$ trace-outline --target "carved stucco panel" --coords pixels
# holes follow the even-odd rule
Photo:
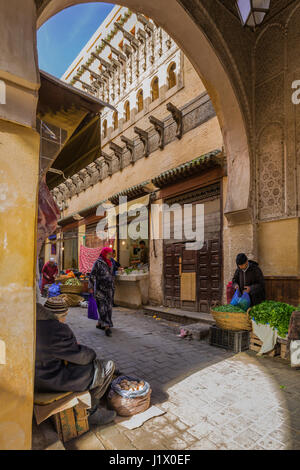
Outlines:
[[[258,141],[257,156],[257,172],[258,192],[257,196],[258,206],[258,212],[260,220],[263,220],[283,216],[285,207],[284,200],[285,196],[284,191],[284,185],[285,181],[284,174],[284,133],[283,126],[279,123],[270,123],[262,132]]]

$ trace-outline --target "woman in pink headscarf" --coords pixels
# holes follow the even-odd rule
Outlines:
[[[112,312],[114,292],[114,286],[113,267],[111,259],[113,252],[112,248],[106,247],[101,250],[100,255],[96,262],[95,262],[90,275],[89,286],[90,293],[92,293],[96,299],[99,315],[99,320],[97,326],[97,328],[104,330],[107,336],[112,336],[111,328],[113,327],[112,318]]]

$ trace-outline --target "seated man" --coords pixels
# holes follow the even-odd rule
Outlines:
[[[39,392],[81,392],[89,390],[92,398],[92,407],[89,413],[89,424],[107,424],[115,418],[116,412],[98,408],[101,400],[112,380],[115,369],[114,361],[102,361],[96,358],[96,353],[86,346],[79,345],[71,329],[65,324],[68,308],[64,300],[59,298],[49,298],[44,305],[37,303],[36,353],[35,374],[35,389]]]
[[[249,294],[251,301],[251,306],[259,304],[266,300],[265,287],[265,283],[263,274],[257,262],[249,260],[245,254],[241,252],[236,259],[237,269],[234,275],[233,280],[233,285],[235,289],[240,291],[242,295],[245,291]]]

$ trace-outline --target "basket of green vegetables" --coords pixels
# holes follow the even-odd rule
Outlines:
[[[243,330],[246,331],[252,331],[252,325],[251,320],[249,314],[250,309],[246,312],[239,307],[234,306],[230,304],[211,308],[211,313],[218,327],[224,330],[239,331]]]

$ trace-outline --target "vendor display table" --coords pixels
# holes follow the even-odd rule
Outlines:
[[[140,273],[142,274],[117,275],[115,281],[115,296],[114,300],[117,305],[130,308],[140,308],[148,303],[149,295],[149,273]]]

